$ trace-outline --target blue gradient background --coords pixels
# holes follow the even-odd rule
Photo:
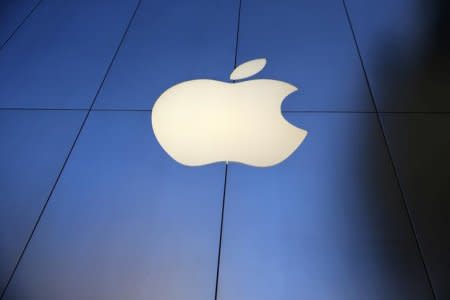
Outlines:
[[[214,299],[223,196],[225,200],[218,300],[306,299],[311,300],[446,299],[450,298],[450,241],[448,230],[450,187],[450,133],[449,75],[450,58],[448,4],[444,1],[387,0],[255,1],[160,0],[88,1],[22,0],[0,2],[0,289],[3,299]],[[289,122],[310,132],[300,148],[284,162],[272,168],[261,169],[233,163],[226,170],[223,162],[193,169],[179,165],[166,155],[151,132],[151,105],[164,90],[181,81],[199,78],[226,80],[235,65],[257,57],[267,57],[268,65],[254,78],[272,78],[289,82],[301,88],[283,103],[282,109]]]

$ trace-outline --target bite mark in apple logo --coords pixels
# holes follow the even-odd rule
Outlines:
[[[169,88],[158,98],[153,107],[151,115],[151,120],[154,133],[161,146],[175,161],[188,166],[199,166],[222,161],[238,162],[257,167],[267,167],[275,165],[286,159],[296,150],[306,137],[307,131],[294,126],[285,119],[281,112],[281,105],[284,99],[290,94],[297,91],[296,87],[286,82],[268,79],[259,79],[236,82],[224,82],[207,79],[197,79],[179,83]],[[230,75],[230,79],[234,81],[250,77],[263,69],[266,63],[265,58],[251,60],[238,66]]]

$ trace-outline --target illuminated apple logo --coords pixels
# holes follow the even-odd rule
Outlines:
[[[259,79],[232,83],[206,79],[198,79],[183,82],[175,85],[164,92],[155,103],[152,112],[152,127],[158,141],[164,150],[176,161],[186,166],[199,166],[221,161],[232,161],[258,167],[268,167],[279,163],[291,155],[302,142],[308,133],[304,130],[296,127],[285,120],[281,113],[281,105],[284,99],[290,94],[297,91],[296,87],[285,82],[267,79]],[[266,59],[255,59],[238,66],[230,75],[230,80],[240,80],[251,76],[262,70],[266,63]]]

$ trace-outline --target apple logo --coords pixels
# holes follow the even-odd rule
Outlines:
[[[236,82],[224,82],[207,79],[197,79],[179,83],[169,88],[158,98],[153,107],[151,115],[153,131],[162,148],[176,161],[186,166],[199,166],[222,161],[233,161],[257,167],[268,167],[280,163],[292,154],[302,142],[307,135],[307,131],[296,127],[291,124],[282,116],[281,105],[284,99],[290,94],[297,91],[296,87],[286,82],[268,79],[260,79]],[[230,75],[230,79],[234,81],[250,77],[263,69],[267,61],[263,58],[249,61],[238,66]]]

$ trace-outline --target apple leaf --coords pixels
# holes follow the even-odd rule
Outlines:
[[[248,61],[236,67],[230,75],[230,79],[233,80],[238,80],[246,78],[256,74],[262,70],[266,64],[266,59],[264,58],[258,58],[260,59],[256,59]]]

